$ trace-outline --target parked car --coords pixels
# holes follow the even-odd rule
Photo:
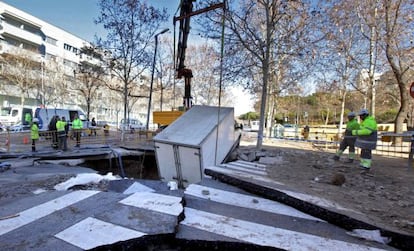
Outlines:
[[[140,121],[136,119],[130,119],[125,122],[124,119],[122,119],[119,126],[119,129],[123,131],[126,130],[145,130],[146,128],[144,124]]]

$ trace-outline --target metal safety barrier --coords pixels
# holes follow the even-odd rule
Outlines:
[[[95,145],[100,144],[115,146],[133,146],[141,143],[150,141],[155,134],[155,131],[137,130],[127,130],[123,131],[115,130],[109,130],[99,127],[91,128],[82,129],[81,132],[80,145]],[[32,140],[31,139],[31,132],[27,130],[15,132],[13,131],[0,131],[0,151],[7,152],[16,152],[31,151]],[[59,139],[56,131],[39,131],[39,138],[36,142],[36,149],[53,149]],[[74,130],[69,130],[67,137],[67,145],[69,149],[75,147],[77,142],[76,141]]]

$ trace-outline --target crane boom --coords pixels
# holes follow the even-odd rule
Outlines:
[[[187,42],[190,29],[190,20],[191,16],[197,15],[217,8],[223,8],[225,3],[221,3],[215,4],[210,6],[199,10],[193,11],[193,3],[197,0],[182,0],[180,7],[180,16],[174,18],[174,25],[176,21],[180,21],[179,30],[179,35],[177,52],[176,63],[176,76],[179,80],[184,77],[185,86],[184,95],[184,99],[183,104],[186,110],[190,109],[192,104],[191,89],[191,79],[193,76],[191,69],[186,68],[185,63],[185,59],[187,46]]]

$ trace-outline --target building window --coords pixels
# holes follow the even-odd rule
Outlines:
[[[70,51],[76,54],[78,54],[79,50],[79,49],[75,47],[65,43],[64,45],[64,49],[68,51]]]
[[[64,45],[64,49],[70,51],[71,51],[72,47],[71,45],[65,43]]]
[[[63,63],[64,65],[71,68],[75,68],[77,64],[75,62],[65,59],[64,58]]]
[[[48,43],[56,46],[57,44],[57,40],[53,38],[46,36],[45,41]]]
[[[52,61],[57,62],[57,57],[54,55],[48,53],[47,52],[45,56],[46,60],[48,60]]]

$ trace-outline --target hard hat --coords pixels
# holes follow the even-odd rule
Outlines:
[[[34,118],[33,121],[34,122],[39,122],[39,119],[38,118]]]
[[[350,117],[354,117],[357,115],[353,112],[349,112],[347,116]]]
[[[359,113],[360,117],[362,115],[369,115],[369,113],[367,109],[361,109]]]

